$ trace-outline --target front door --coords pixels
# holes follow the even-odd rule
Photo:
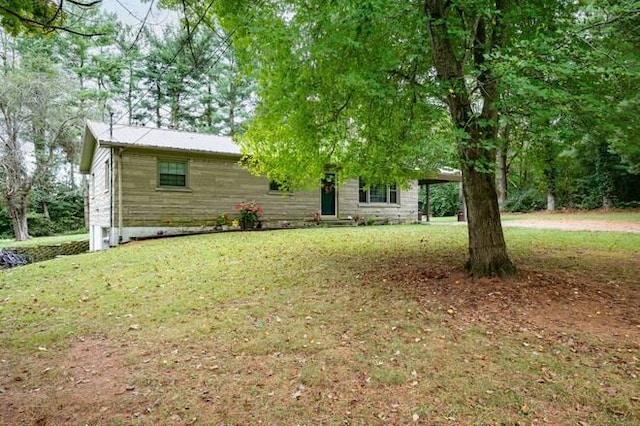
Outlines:
[[[335,173],[325,173],[325,177],[322,179],[321,192],[321,214],[324,216],[336,216],[336,200]]]

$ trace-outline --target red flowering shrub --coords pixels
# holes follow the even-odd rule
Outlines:
[[[250,228],[259,221],[260,216],[263,214],[263,210],[256,201],[252,201],[250,202],[246,202],[240,203],[235,206],[236,211],[238,211],[239,215],[239,222],[246,224]]]

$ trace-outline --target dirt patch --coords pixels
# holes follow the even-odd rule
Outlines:
[[[443,314],[445,322],[456,328],[479,326],[491,332],[495,330],[514,332],[526,330],[553,335],[572,333],[583,333],[599,339],[640,348],[640,312],[637,308],[640,297],[640,287],[635,279],[619,279],[615,281],[603,281],[588,271],[582,272],[556,270],[544,272],[521,269],[518,276],[507,280],[493,279],[471,280],[462,269],[444,265],[425,268],[419,259],[398,259],[373,270],[366,277],[366,281],[391,282],[418,298],[426,311]]]
[[[108,420],[133,420],[135,414],[146,401],[134,385],[136,373],[133,367],[128,367],[125,359],[138,349],[120,345],[114,346],[108,340],[97,338],[75,340],[69,349],[66,357],[61,361],[52,361],[44,350],[37,356],[30,356],[11,362],[4,358],[1,371],[0,423],[9,425],[103,424]]]

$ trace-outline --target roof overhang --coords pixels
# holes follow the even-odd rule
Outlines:
[[[443,168],[436,171],[426,173],[418,177],[418,183],[421,185],[436,184],[440,183],[457,182],[462,182],[462,175],[461,171],[455,169],[447,168]]]
[[[80,162],[80,171],[82,174],[86,174],[90,173],[93,157],[98,143],[93,133],[90,128],[88,122],[84,128],[82,140],[82,146]]]

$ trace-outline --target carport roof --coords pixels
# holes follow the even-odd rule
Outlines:
[[[435,184],[439,183],[456,182],[461,182],[462,178],[462,174],[460,170],[455,169],[451,168],[441,168],[434,172],[425,173],[423,177],[418,177],[418,183],[421,185]]]

